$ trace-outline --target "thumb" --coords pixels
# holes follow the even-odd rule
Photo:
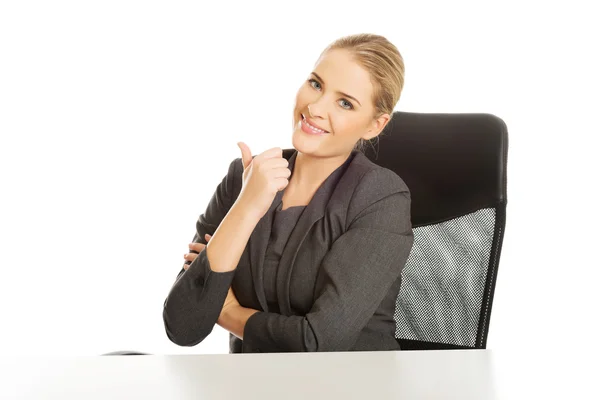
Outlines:
[[[246,144],[242,142],[238,142],[237,144],[241,151],[242,155],[242,160],[244,171],[252,161],[252,156],[251,152],[249,148]]]

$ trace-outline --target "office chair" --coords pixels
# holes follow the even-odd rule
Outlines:
[[[411,210],[414,238],[414,244],[402,274],[402,282],[396,305],[396,338],[403,350],[452,349],[485,349],[486,344],[499,261],[505,226],[506,198],[506,175],[508,140],[507,127],[503,120],[491,114],[454,114],[395,112],[375,143],[363,150],[370,160],[397,173],[407,184],[411,192]]]

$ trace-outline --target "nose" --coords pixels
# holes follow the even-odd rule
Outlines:
[[[323,114],[318,101],[307,106],[309,112],[309,116],[313,118],[322,118]]]

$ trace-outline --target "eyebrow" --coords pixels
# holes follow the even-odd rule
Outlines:
[[[337,92],[337,93],[349,98],[353,99],[355,101],[362,107],[362,104],[354,97],[342,92],[338,91]],[[311,72],[311,74],[312,74],[316,77],[322,82],[324,83],[324,81],[319,75],[314,72]]]

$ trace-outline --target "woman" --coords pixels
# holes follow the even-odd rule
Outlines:
[[[232,161],[227,174],[217,188],[204,214],[200,215],[186,261],[164,303],[163,319],[168,338],[180,346],[195,346],[212,331],[215,322],[230,332],[230,352],[286,352],[370,350],[400,350],[395,334],[394,310],[401,282],[401,271],[409,255],[413,242],[410,214],[410,193],[404,181],[392,171],[374,164],[359,150],[365,142],[378,136],[390,119],[403,87],[404,67],[402,58],[395,46],[380,35],[359,34],[338,39],[324,50],[307,80],[298,90],[293,115],[293,149],[272,148],[252,158],[249,147],[239,142],[242,157]]]

